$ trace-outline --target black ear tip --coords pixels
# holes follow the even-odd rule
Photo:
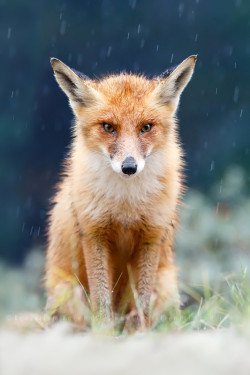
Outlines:
[[[170,76],[177,67],[178,66],[173,66],[169,68],[162,73],[159,77],[161,79],[165,79]]]
[[[53,68],[55,65],[55,64],[59,62],[60,64],[60,60],[56,58],[52,57],[50,58],[50,62]]]

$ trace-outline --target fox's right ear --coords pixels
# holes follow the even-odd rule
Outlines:
[[[172,109],[174,113],[178,106],[179,101],[181,94],[191,78],[193,73],[197,58],[197,55],[192,55],[182,62],[181,64],[174,68],[170,69],[164,73],[159,77],[159,83],[153,93],[154,98],[159,105],[169,105]]]
[[[61,61],[55,58],[51,58],[50,60],[54,73],[56,79],[59,85],[68,97],[71,105],[73,109],[79,106],[88,106],[93,104],[97,102],[99,96],[98,92],[87,84],[82,77],[77,74]]]

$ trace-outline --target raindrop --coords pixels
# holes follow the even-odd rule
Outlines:
[[[159,49],[159,45],[157,43],[156,47],[156,51],[157,53]]]
[[[213,171],[214,169],[214,160],[212,160],[210,167],[210,171]]]
[[[40,227],[39,225],[37,232],[37,237],[41,236],[40,235]]]
[[[112,46],[109,46],[107,52],[107,56],[110,56],[112,48]]]
[[[34,227],[32,225],[30,232],[30,236],[32,236]]]
[[[195,42],[197,42],[198,38],[198,34],[196,34],[195,37]]]
[[[134,9],[136,5],[136,0],[129,0],[129,5],[132,6],[130,7]]]
[[[222,188],[223,181],[221,178],[219,191],[220,195],[222,192],[223,186]]]
[[[137,31],[139,35],[141,26],[139,23]]]
[[[172,52],[170,63],[172,63],[173,62],[174,54]]]
[[[130,33],[128,31],[127,37],[127,41],[130,37]]]
[[[234,66],[236,70],[237,67],[237,63],[235,61]]]
[[[66,21],[63,20],[61,23],[60,28],[60,34],[63,35],[64,35],[66,28]]]
[[[11,27],[9,27],[7,33],[7,39],[10,39],[11,35]]]
[[[240,118],[241,118],[243,113],[243,109],[241,109],[240,112]]]
[[[25,223],[23,223],[22,228],[22,232],[24,232],[25,227]]]
[[[239,94],[239,88],[237,87],[235,87],[233,99],[233,100],[236,104],[238,102]]]
[[[215,214],[218,215],[219,208],[220,204],[220,202],[217,202],[216,209],[216,210]]]
[[[215,93],[217,96],[218,90],[218,88],[215,89]]]
[[[181,2],[179,5],[178,9],[179,11],[179,17],[181,17],[183,13],[184,9],[184,4]]]

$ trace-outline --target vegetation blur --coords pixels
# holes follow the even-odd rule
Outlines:
[[[70,66],[93,78],[107,73],[123,71],[142,72],[149,76],[159,75],[170,66],[176,65],[190,55],[198,53],[198,61],[193,78],[183,94],[178,114],[181,140],[186,154],[186,173],[188,190],[185,197],[185,207],[181,208],[181,224],[176,243],[177,260],[180,267],[180,281],[183,291],[183,301],[188,305],[199,295],[210,301],[216,301],[215,293],[206,292],[218,287],[222,297],[227,284],[229,292],[233,289],[239,307],[240,293],[236,286],[246,280],[249,261],[250,235],[250,198],[249,193],[250,171],[250,108],[249,104],[250,90],[250,39],[250,3],[243,0],[222,1],[190,0],[183,1],[167,0],[127,0],[123,1],[103,0],[48,1],[32,2],[25,0],[0,0],[0,34],[1,38],[0,61],[1,72],[0,101],[0,148],[1,152],[0,177],[1,207],[0,218],[0,317],[23,310],[40,310],[44,304],[43,292],[40,281],[43,271],[44,253],[46,245],[46,219],[50,201],[61,170],[61,163],[67,153],[72,125],[72,114],[66,98],[54,79],[49,61],[50,57],[57,57]],[[207,325],[214,326],[229,322],[226,313],[214,320],[209,318]],[[233,282],[234,274],[243,275],[240,283]],[[228,301],[236,301],[231,296]]]

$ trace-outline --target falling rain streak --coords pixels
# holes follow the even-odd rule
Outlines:
[[[233,99],[234,103],[237,103],[239,98],[239,87],[235,87]]]

